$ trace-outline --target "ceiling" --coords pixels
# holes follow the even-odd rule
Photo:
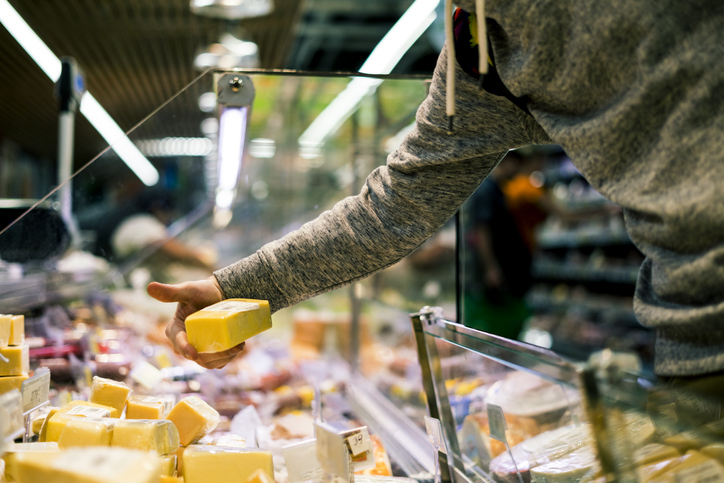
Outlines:
[[[261,67],[324,71],[354,71],[359,67],[377,43],[413,0],[274,0],[275,10],[271,15],[240,21],[229,21],[196,16],[190,12],[188,0],[9,0],[11,4],[57,56],[73,56],[83,69],[87,88],[123,129],[128,130],[198,75],[192,64],[197,50],[218,40],[221,34],[229,31],[258,43]],[[9,140],[23,152],[52,164],[57,152],[58,108],[52,83],[7,31],[0,26],[0,124],[0,141]],[[76,116],[75,168],[79,167],[105,147],[104,141],[82,116]],[[437,52],[423,36],[413,47],[398,66],[397,73],[432,73]]]

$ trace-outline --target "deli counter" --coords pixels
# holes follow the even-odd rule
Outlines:
[[[428,87],[427,79],[239,70],[205,72],[41,200],[18,200],[12,222],[0,233],[0,313],[23,315],[25,340],[0,350],[27,354],[17,370],[1,373],[0,413],[6,480],[23,481],[17,470],[28,442],[40,453],[64,453],[42,431],[60,408],[92,401],[100,380],[121,381],[133,397],[156,398],[163,418],[192,397],[213,409],[213,427],[172,451],[164,445],[165,478],[186,476],[186,483],[206,482],[211,475],[196,476],[191,465],[209,452],[233,454],[260,451],[274,464],[261,475],[239,475],[222,468],[214,481],[287,482],[343,480],[376,483],[412,480],[430,482],[681,481],[724,481],[724,434],[719,426],[720,407],[666,386],[644,371],[634,355],[605,351],[586,361],[572,361],[550,350],[475,330],[461,314],[460,224],[451,223],[409,258],[366,280],[273,314],[273,328],[247,341],[245,352],[223,369],[206,370],[174,353],[163,331],[175,308],[150,298],[144,289],[151,280],[173,283],[201,279],[310,221],[340,200],[359,191],[368,172],[379,166],[409,131]],[[117,416],[127,420],[130,406],[121,406]],[[40,396],[30,391],[49,379]],[[64,210],[61,201],[71,199],[72,210]],[[76,481],[96,481],[86,474]]]

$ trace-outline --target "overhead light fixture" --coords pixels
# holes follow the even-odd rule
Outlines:
[[[276,147],[274,139],[258,138],[250,141],[249,146],[249,153],[252,157],[259,158],[273,158],[276,152]]]
[[[161,139],[156,139],[142,140],[135,143],[142,153],[147,156],[158,157],[185,156],[207,156],[213,151],[213,142],[207,138],[196,138],[168,137]]]
[[[249,114],[255,93],[253,83],[248,76],[232,74],[226,74],[221,76],[218,82],[218,103],[220,107],[219,122],[218,155],[219,171],[216,198],[216,210],[228,210],[232,207],[243,159],[248,123]]]
[[[407,51],[432,23],[436,17],[436,8],[441,0],[416,0],[400,18],[377,45],[360,69],[360,73],[385,75],[390,73]],[[347,86],[312,123],[299,138],[300,151],[304,152],[303,157],[310,157],[310,153],[317,151],[321,154],[321,147],[326,139],[338,129],[358,107],[360,102],[364,97],[373,93],[383,81],[379,79],[363,78],[354,78]]]
[[[190,9],[192,13],[199,15],[217,18],[230,19],[232,20],[267,15],[273,11],[274,6],[272,0],[191,0],[190,5]]]
[[[88,120],[110,146],[147,187],[155,185],[159,179],[158,171],[141,153],[112,118],[90,93],[86,91],[81,100],[80,111]],[[47,46],[20,16],[7,0],[0,0],[0,22],[54,83],[59,79],[61,72],[61,61]]]

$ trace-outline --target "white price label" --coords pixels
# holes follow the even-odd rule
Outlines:
[[[22,382],[21,389],[22,394],[23,412],[26,413],[36,408],[49,400],[50,372],[48,368],[42,368],[37,370],[34,376]]]
[[[425,421],[428,438],[430,442],[436,450],[446,454],[448,453],[445,438],[444,440],[441,424],[439,420],[431,417],[425,416]]]
[[[366,427],[361,429],[358,433],[352,435],[347,438],[347,442],[349,445],[351,453],[354,457],[356,457],[372,449],[372,446],[367,428]]]
[[[506,435],[507,426],[502,408],[496,405],[488,404],[487,407],[488,420],[490,431],[490,437],[506,444],[507,444]]]

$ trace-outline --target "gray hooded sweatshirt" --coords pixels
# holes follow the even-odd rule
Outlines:
[[[724,1],[715,0],[488,0],[485,14],[489,39],[500,78],[513,95],[526,100],[530,116],[507,99],[477,89],[477,81],[455,66],[455,130],[449,135],[445,110],[447,48],[441,53],[428,96],[417,112],[415,128],[382,167],[371,173],[359,195],[345,199],[307,225],[234,264],[214,273],[226,296],[268,299],[274,311],[361,279],[394,264],[439,230],[510,149],[530,144],[559,143],[592,186],[608,199],[624,208],[626,227],[635,245],[647,256],[639,272],[634,304],[637,319],[657,332],[655,371],[661,375],[682,376],[724,371]],[[474,12],[473,0],[459,0],[458,6]]]

